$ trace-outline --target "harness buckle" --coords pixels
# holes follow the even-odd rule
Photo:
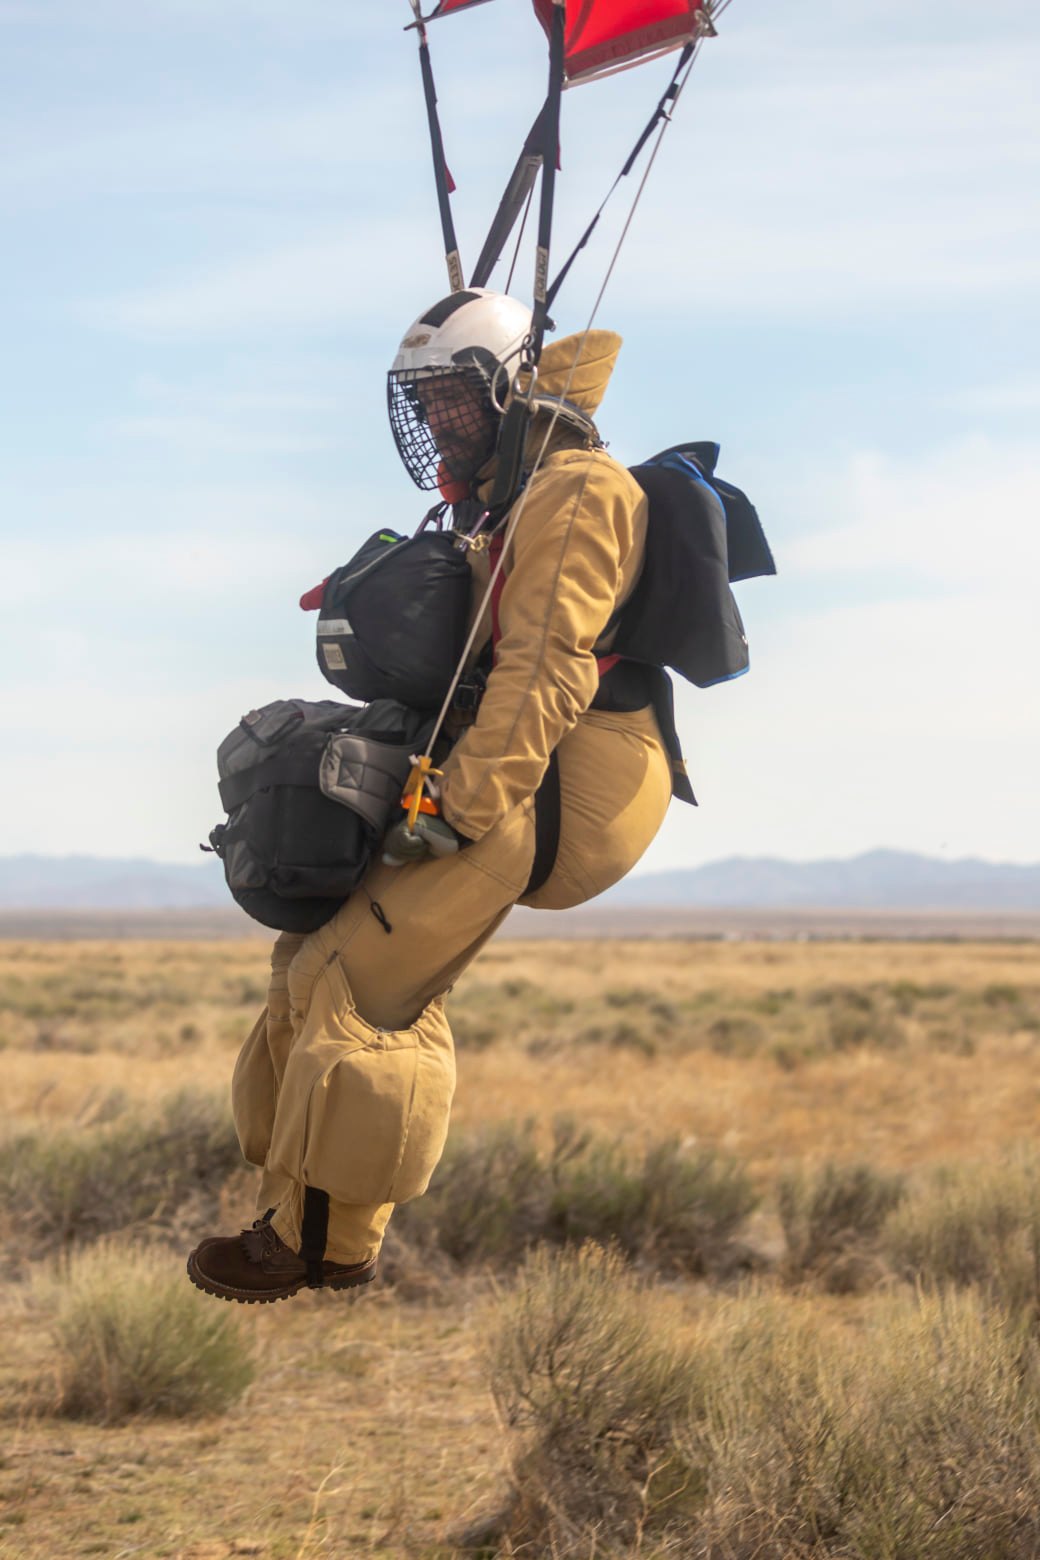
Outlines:
[[[472,722],[475,718],[487,686],[487,676],[481,671],[477,669],[460,678],[453,695],[452,708],[454,712],[468,722]]]

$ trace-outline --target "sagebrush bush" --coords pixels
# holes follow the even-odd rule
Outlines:
[[[0,1145],[0,1198],[14,1234],[31,1235],[35,1252],[79,1240],[86,1240],[145,1221],[172,1221],[185,1201],[202,1197],[215,1200],[229,1175],[243,1164],[227,1104],[216,1096],[184,1090],[147,1109],[130,1103],[113,1119],[89,1126],[35,1129],[9,1138]]]
[[[688,1151],[671,1139],[637,1153],[564,1120],[555,1123],[552,1144],[540,1151],[533,1123],[507,1124],[451,1140],[426,1197],[401,1209],[395,1219],[397,1233],[418,1244],[439,1249],[458,1262],[520,1260],[533,1245],[544,1242],[573,1246],[591,1238],[616,1244],[627,1256],[688,1273],[701,1273],[721,1255],[734,1230],[756,1205],[757,1196],[744,1169],[736,1162],[709,1149]]]
[[[521,1269],[514,1292],[505,1299],[489,1349],[490,1382],[505,1423],[515,1435],[512,1506],[503,1520],[505,1551],[561,1560],[667,1554],[697,1560],[1033,1560],[1040,1551],[1040,1368],[1034,1329],[971,1291],[930,1297],[900,1293],[877,1296],[852,1326],[808,1298],[773,1291],[724,1301],[697,1300],[680,1333],[673,1299],[667,1307],[612,1256],[587,1250],[574,1254],[539,1253]]]
[[[183,1417],[220,1412],[237,1399],[253,1379],[254,1365],[236,1317],[190,1286],[178,1258],[131,1246],[102,1243],[66,1258],[57,1276],[42,1281],[44,1304],[52,1307],[57,1412],[108,1424],[136,1415]]]
[[[1022,1155],[1009,1162],[994,1165],[966,1164],[939,1168],[913,1188],[911,1195],[887,1218],[882,1235],[883,1249],[896,1270],[926,1286],[976,1285],[1010,1308],[1040,1307],[1040,1162],[1035,1155]]]
[[[637,1159],[614,1141],[589,1135],[571,1139],[574,1148],[569,1153],[567,1133],[558,1126],[550,1170],[553,1185],[545,1234],[566,1245],[590,1239],[613,1243],[628,1256],[690,1273],[704,1272],[727,1239],[757,1205],[758,1198],[742,1165],[710,1149],[688,1151],[674,1138],[648,1147]]]
[[[1003,1312],[991,1311],[974,1295],[879,1300],[859,1338],[843,1327],[823,1327],[814,1307],[798,1302],[785,1320],[781,1300],[765,1303],[772,1315],[765,1326],[760,1302],[743,1302],[706,1322],[700,1345],[714,1356],[719,1385],[701,1421],[690,1423],[688,1454],[707,1465],[710,1497],[698,1515],[696,1555],[753,1554],[763,1560],[836,1556],[879,1560],[1031,1560],[1040,1545],[1040,1445],[1035,1342]]]
[[[590,1246],[573,1253],[536,1252],[528,1258],[503,1309],[488,1351],[492,1391],[505,1424],[522,1437],[514,1466],[516,1501],[510,1517],[510,1539],[538,1554],[588,1555],[590,1538],[605,1530],[620,1550],[635,1539],[651,1507],[665,1509],[682,1481],[674,1450],[674,1428],[696,1388],[696,1366],[654,1322],[642,1288],[617,1253]]]
[[[538,1151],[531,1122],[520,1125],[508,1123],[465,1135],[451,1136],[430,1188],[422,1200],[402,1206],[395,1215],[395,1230],[423,1245],[434,1245],[457,1262],[517,1260],[541,1232],[547,1195],[545,1168]]]
[[[781,1177],[777,1190],[778,1209],[787,1246],[787,1267],[792,1276],[818,1275],[835,1290],[860,1287],[863,1262],[875,1251],[881,1227],[906,1194],[905,1177],[876,1170],[871,1165],[827,1163],[814,1173],[794,1172]]]

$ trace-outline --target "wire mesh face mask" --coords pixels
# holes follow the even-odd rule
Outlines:
[[[445,475],[458,482],[470,482],[495,451],[500,419],[492,401],[487,374],[481,368],[470,366],[434,370],[426,369],[391,371],[388,376],[388,412],[396,447],[407,471],[420,490],[435,490]]]

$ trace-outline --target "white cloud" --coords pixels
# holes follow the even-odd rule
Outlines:
[[[8,613],[6,629],[25,615],[37,615],[46,601],[61,603],[60,617],[67,625],[109,610],[113,629],[118,628],[120,602],[161,597],[168,622],[189,611],[192,601],[206,602],[227,593],[230,581],[246,579],[246,590],[256,596],[300,578],[305,589],[315,563],[307,558],[331,535],[346,529],[338,497],[284,487],[206,487],[190,485],[177,489],[73,489],[52,495],[41,520],[5,542],[5,566],[0,575],[0,603]],[[54,514],[76,524],[61,537],[55,535]],[[20,669],[9,661],[4,672],[8,680]]]
[[[1040,413],[1040,379],[1017,379],[1001,383],[981,384],[950,390],[941,397],[942,405],[959,412],[990,417]]]
[[[280,695],[320,699],[334,696],[313,668],[291,679],[291,684],[273,688],[264,674],[221,676],[219,662],[205,683],[189,690],[173,689],[159,673],[151,687],[102,686],[74,669],[82,663],[75,662],[62,690],[60,730],[55,728],[53,687],[27,684],[5,702],[5,716],[18,740],[9,742],[0,775],[0,855],[30,848],[46,854],[140,855],[162,860],[199,860],[198,845],[223,815],[217,794],[215,749],[243,713]]]
[[[947,25],[918,47],[892,42],[872,9],[855,11],[862,36],[828,16],[817,25],[801,14],[796,44],[787,28],[752,26],[719,39],[698,63],[644,197],[614,285],[627,299],[645,292],[647,311],[675,310],[788,318],[907,306],[930,308],[1007,289],[1035,292],[1040,215],[1031,193],[1040,175],[1040,103],[1033,87],[1040,70],[1040,40],[1005,37],[997,27],[971,39]],[[613,172],[613,158],[602,150],[619,132],[602,123],[590,97],[567,127],[560,205],[566,214],[583,188],[589,208]],[[602,234],[580,265],[580,277],[599,278],[611,247]],[[616,200],[626,209],[635,191],[624,186]]]
[[[843,522],[795,539],[786,549],[785,564],[801,577],[853,577],[870,574],[872,592],[879,596],[948,589],[998,593],[1008,610],[1033,609],[1040,567],[1040,446],[1010,444],[979,437],[906,461],[871,453],[854,457],[845,473],[830,482],[830,514]]]
[[[410,223],[401,217],[376,219],[340,227],[333,232],[250,255],[216,261],[189,276],[92,303],[87,312],[91,322],[152,338],[217,336],[275,328],[334,328],[344,324],[367,325],[384,312],[397,318],[401,298],[409,297],[415,286],[414,232]]]
[[[115,435],[146,443],[164,445],[196,455],[209,453],[236,454],[289,455],[313,453],[336,447],[333,439],[286,432],[239,426],[205,416],[168,415],[135,417],[114,420],[107,426]]]

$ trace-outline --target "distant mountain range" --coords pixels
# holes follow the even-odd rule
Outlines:
[[[632,876],[596,903],[605,908],[797,908],[1040,911],[1040,865],[999,864],[972,858],[946,861],[906,852],[875,850],[853,858],[798,863],[775,858],[730,858],[699,867]],[[142,910],[216,908],[232,905],[218,861],[211,858],[194,865],[167,864],[141,859],[108,859],[80,856],[58,858],[24,855],[0,859],[0,910]]]
[[[1025,865],[993,863],[972,857],[947,861],[907,852],[879,849],[851,858],[798,863],[775,858],[730,858],[698,867],[630,877],[611,891],[604,901],[618,907],[823,908],[954,910],[1040,910],[1040,863]]]
[[[142,859],[109,859],[86,856],[50,857],[25,855],[0,858],[0,910],[56,909],[85,910],[118,909],[186,909],[222,907],[233,903],[226,887],[220,863],[211,857],[196,864],[171,864]]]

